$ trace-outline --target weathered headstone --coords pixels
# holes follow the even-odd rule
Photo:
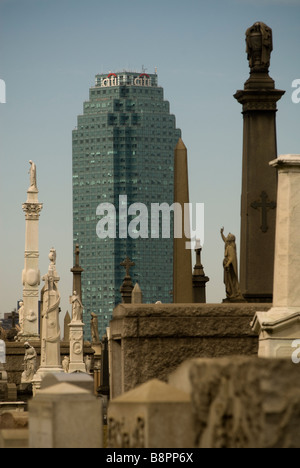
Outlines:
[[[273,307],[267,312],[257,312],[252,325],[253,330],[259,334],[259,357],[284,357],[291,360],[294,351],[293,344],[295,340],[300,340],[300,238],[299,234],[300,226],[300,194],[299,190],[300,182],[300,155],[283,155],[269,164],[278,169],[278,190],[276,234],[274,278]]]
[[[39,392],[35,398],[29,402],[29,448],[102,448],[103,444],[102,419],[102,411],[101,402],[88,391],[72,384],[62,382],[62,383],[39,390]]]
[[[276,122],[277,103],[285,92],[275,89],[275,82],[269,75],[270,57],[273,49],[272,30],[263,23],[258,22],[246,31],[247,51],[250,69],[250,77],[246,82],[243,90],[239,90],[234,96],[243,107],[244,130],[241,214],[240,265],[240,280],[242,296],[249,302],[272,302],[274,261],[276,206],[276,173],[270,170],[269,162],[277,157]]]
[[[115,399],[110,402],[108,410],[108,444],[109,448],[189,448],[194,447],[191,406],[191,400],[189,395],[161,381],[154,379]]]

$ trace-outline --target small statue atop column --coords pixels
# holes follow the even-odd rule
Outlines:
[[[79,295],[78,295],[76,291],[74,291],[73,296],[70,297],[70,304],[72,304],[72,321],[81,322],[82,322],[83,316],[83,310],[84,308]]]
[[[225,244],[225,253],[223,262],[224,272],[224,282],[226,289],[226,295],[227,297],[226,302],[244,302],[244,299],[241,293],[238,278],[238,273],[237,258],[235,238],[233,234],[229,233],[227,237],[224,236],[224,226],[221,231],[221,236]]]
[[[29,162],[31,166],[29,171],[30,177],[30,184],[29,191],[37,191],[37,179],[36,164],[32,161],[30,160]]]

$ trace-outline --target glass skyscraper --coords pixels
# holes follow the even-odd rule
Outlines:
[[[182,132],[177,128],[174,115],[170,114],[169,102],[164,100],[163,88],[159,86],[157,74],[125,72],[96,75],[95,85],[90,90],[89,101],[85,102],[83,114],[78,116],[77,128],[73,132],[73,230],[74,244],[80,244],[80,262],[85,271],[82,275],[82,301],[84,306],[85,338],[90,338],[90,313],[98,314],[100,339],[111,318],[114,307],[121,302],[120,290],[126,271],[119,265],[127,256],[136,264],[131,270],[131,275],[134,283],[138,282],[143,292],[144,303],[153,303],[157,301],[168,303],[172,302],[173,277],[173,234],[171,225],[171,238],[163,238],[154,226],[151,233],[151,203],[172,205],[174,200],[174,149]],[[147,233],[138,225],[129,237],[123,229],[127,218],[123,214],[135,203],[142,203],[147,206],[149,215],[149,228]],[[113,205],[116,210],[116,235],[102,238],[96,230],[103,216],[99,216],[98,206],[105,203]],[[128,224],[141,213],[137,212],[134,216],[127,215]]]

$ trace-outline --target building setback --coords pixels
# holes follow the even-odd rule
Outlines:
[[[171,225],[171,238],[151,238],[151,203],[166,203],[172,206],[174,199],[174,149],[182,132],[176,128],[175,116],[170,113],[169,102],[164,100],[163,88],[159,86],[157,74],[123,72],[98,75],[94,86],[90,90],[89,101],[85,102],[83,115],[78,116],[77,128],[73,132],[73,228],[74,246],[79,243],[81,256],[81,265],[84,270],[82,277],[82,299],[84,307],[85,338],[90,338],[90,313],[98,314],[100,338],[111,318],[114,307],[121,302],[120,288],[124,277],[124,269],[119,265],[128,255],[135,264],[131,272],[134,283],[138,281],[143,293],[144,302],[172,302],[173,276],[173,234]],[[137,225],[136,239],[125,235],[124,227],[140,213],[126,219],[123,215],[133,203],[143,203],[149,208],[149,238],[140,238]],[[104,203],[115,205],[117,214],[116,231],[116,238],[99,238],[96,229],[101,218],[97,213],[98,206]],[[121,234],[119,223],[121,215]],[[120,195],[122,202],[119,208]]]

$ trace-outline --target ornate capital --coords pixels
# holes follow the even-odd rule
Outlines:
[[[24,210],[26,220],[38,220],[43,207],[43,204],[39,203],[24,203],[22,206],[23,212]]]

